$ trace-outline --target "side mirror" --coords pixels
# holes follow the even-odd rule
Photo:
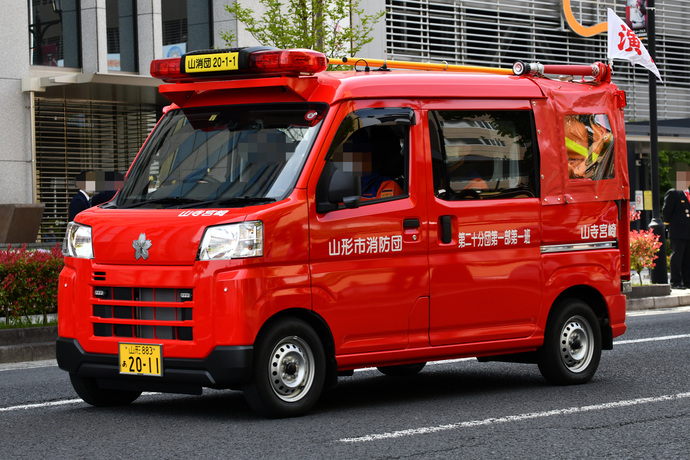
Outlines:
[[[361,199],[361,180],[358,175],[344,172],[333,167],[331,167],[330,175],[325,169],[317,189],[317,198],[316,209],[317,213],[323,214],[337,209],[341,203],[347,208],[351,209],[359,207]]]
[[[359,176],[351,173],[346,173],[336,169],[331,177],[328,193],[328,202],[336,204],[343,202],[346,208],[354,208],[359,207],[361,198],[361,180]]]

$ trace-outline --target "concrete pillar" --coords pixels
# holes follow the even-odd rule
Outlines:
[[[149,75],[151,60],[163,58],[163,34],[161,8],[161,0],[139,0],[137,3],[137,22],[139,41],[139,63],[138,67],[140,75]]]
[[[0,131],[0,204],[18,203],[25,204],[34,203],[34,192],[32,140],[31,94],[22,92],[22,77],[28,76],[30,67],[29,36],[28,32],[29,22],[29,13],[26,2],[19,4],[14,0],[0,0],[0,8],[3,12],[3,44],[0,48],[0,60],[3,64],[0,82],[0,101],[2,101],[2,113],[3,127]]]
[[[82,0],[81,18],[82,48],[82,68],[84,73],[106,73],[108,68],[107,55],[107,32],[105,0]]]
[[[221,33],[227,32],[231,32],[237,36],[238,30],[237,20],[225,8],[225,6],[231,3],[226,0],[212,0],[212,20],[213,24],[212,37],[212,47],[219,48],[236,47],[238,46],[237,42],[228,44],[221,38]]]

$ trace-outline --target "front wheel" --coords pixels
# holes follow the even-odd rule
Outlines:
[[[559,305],[552,313],[547,322],[543,346],[538,351],[538,365],[542,374],[550,383],[558,385],[566,385],[586,383],[592,378],[598,367],[601,355],[602,347],[601,331],[596,317],[590,307],[582,301],[577,299],[568,299]]]
[[[260,335],[257,341],[252,374],[252,381],[244,390],[245,397],[254,410],[268,417],[288,417],[302,415],[312,408],[319,398],[324,388],[326,372],[326,362],[324,349],[318,336],[310,326],[301,320],[293,318],[276,323]]]
[[[95,379],[82,377],[70,372],[70,379],[73,387],[77,394],[87,403],[94,406],[118,406],[127,405],[135,401],[141,395],[141,391],[103,389],[97,386]]]

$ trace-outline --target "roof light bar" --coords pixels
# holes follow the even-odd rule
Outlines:
[[[245,48],[199,51],[185,54],[180,58],[161,59],[152,61],[150,70],[153,77],[161,79],[166,82],[175,82],[194,81],[211,78],[218,79],[231,79],[235,77],[245,77],[249,75],[264,74],[297,75],[309,75],[326,70],[329,61],[324,54],[313,50],[301,49],[280,50],[268,47]]]

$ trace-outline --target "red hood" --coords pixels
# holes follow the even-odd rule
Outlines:
[[[225,223],[243,221],[246,214],[246,209],[181,209],[161,210],[137,209],[133,210],[92,208],[79,214],[77,222],[92,226],[93,247],[95,262],[101,264],[172,265],[191,265],[195,262],[200,241],[206,227]]]

